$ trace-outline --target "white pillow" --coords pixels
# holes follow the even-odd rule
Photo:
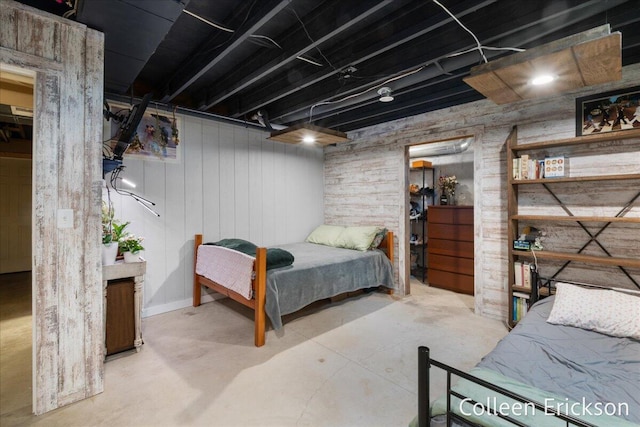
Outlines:
[[[560,282],[556,284],[556,294],[552,309],[548,319],[549,323],[567,326],[571,326],[594,331],[617,337],[627,337],[640,340],[640,297],[632,294],[605,289],[587,288]]]
[[[337,246],[342,248],[359,250],[360,251],[365,251],[369,249],[375,237],[379,230],[379,227],[373,226],[352,226],[345,228],[338,238],[337,242]]]
[[[319,226],[307,237],[305,241],[311,243],[320,244],[328,246],[338,247],[338,240],[340,236],[346,227],[340,226],[326,225],[324,224]]]

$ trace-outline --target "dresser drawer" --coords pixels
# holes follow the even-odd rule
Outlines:
[[[432,253],[429,256],[429,269],[433,269],[473,276],[474,274],[474,260],[469,258],[464,258],[460,257],[439,255]]]
[[[454,206],[430,206],[428,209],[428,219],[429,223],[448,224],[461,224],[474,225],[474,212],[472,206],[466,206],[462,207]]]
[[[472,242],[456,241],[439,239],[435,239],[430,237],[428,241],[428,253],[430,258],[432,254],[449,255],[447,256],[461,257],[473,259],[474,257],[474,243]]]
[[[472,295],[474,294],[474,277],[467,275],[438,270],[430,267],[428,270],[428,285],[440,288]]]
[[[474,225],[456,225],[442,224],[428,223],[428,235],[429,239],[435,238],[438,239],[455,240],[473,242],[474,240]]]

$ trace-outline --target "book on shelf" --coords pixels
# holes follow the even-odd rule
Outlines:
[[[532,267],[530,262],[514,261],[514,286],[519,287],[526,289],[531,289],[534,280],[533,276]]]
[[[514,274],[515,278],[514,282],[515,286],[523,287],[522,272],[522,262],[518,261],[514,261]]]
[[[528,179],[529,177],[529,156],[525,154],[523,154],[520,158],[521,163],[520,168],[520,175],[519,179]]]
[[[545,177],[545,160],[540,160],[532,158],[528,155],[525,154],[520,157],[513,159],[512,169],[513,175],[513,179],[517,180],[528,179],[540,179]]]
[[[512,318],[513,322],[517,322],[521,320],[526,314],[528,310],[528,299],[529,301],[528,295],[525,299],[525,297],[516,296],[514,293],[513,300],[513,305]]]
[[[530,289],[531,287],[532,282],[531,273],[531,266],[528,262],[524,262],[522,265],[523,287]]]

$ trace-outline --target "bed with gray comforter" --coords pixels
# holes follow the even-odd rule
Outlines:
[[[593,425],[605,427],[640,425],[640,342],[631,338],[619,338],[575,327],[555,325],[547,322],[553,304],[554,296],[537,302],[522,321],[469,373],[477,377],[555,409]],[[528,426],[563,426],[568,425],[545,411],[520,408],[517,415],[513,413],[514,401],[471,382],[460,379],[453,389],[464,395],[494,407],[501,405],[519,421]],[[452,397],[452,410],[476,425],[497,426],[514,425],[480,410],[474,412],[472,403],[459,404],[463,399]],[[446,410],[444,398],[434,402],[431,408],[431,416],[441,421]]]
[[[304,242],[300,242],[278,246],[294,255],[295,261],[292,266],[268,270],[266,288],[266,312],[275,330],[282,327],[282,316],[296,311],[316,301],[361,289],[382,286],[392,289],[394,285],[393,278],[393,269],[391,263],[383,251],[377,249],[365,251],[339,248]]]

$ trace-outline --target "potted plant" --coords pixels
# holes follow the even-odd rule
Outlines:
[[[136,236],[132,234],[127,234],[119,239],[118,243],[120,250],[124,255],[124,259],[126,263],[139,261],[139,252],[144,249],[141,243],[144,238],[140,236]]]
[[[117,256],[119,245],[119,241],[124,235],[125,229],[129,224],[129,222],[122,223],[114,218],[114,209],[112,204],[102,200],[102,241],[103,245],[102,256],[102,261],[103,265],[110,265],[114,264]]]
[[[114,265],[117,254],[118,248],[117,240],[114,241],[113,236],[114,209],[112,204],[103,200],[102,203],[102,263],[104,265]]]

